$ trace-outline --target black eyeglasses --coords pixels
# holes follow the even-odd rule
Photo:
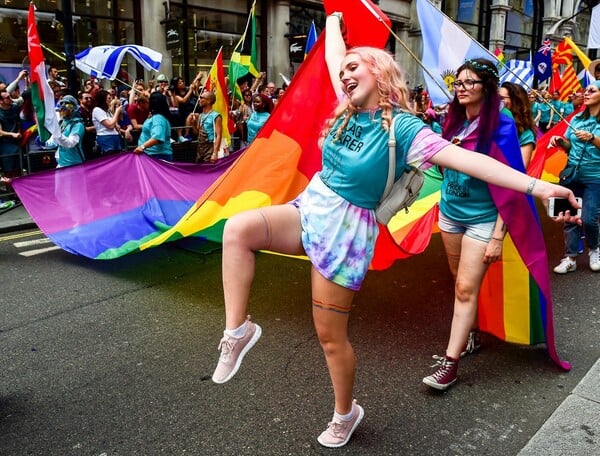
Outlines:
[[[474,88],[475,84],[482,83],[484,82],[480,80],[476,80],[468,79],[463,81],[459,80],[454,81],[451,85],[455,88],[453,89],[462,88],[466,90],[471,90]]]
[[[2,98],[1,96],[2,100],[7,100],[12,98],[9,96],[2,96]]]

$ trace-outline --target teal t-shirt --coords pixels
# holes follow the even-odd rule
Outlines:
[[[171,137],[171,126],[169,121],[162,114],[155,114],[144,121],[139,139],[138,144],[143,144],[151,138],[161,141],[157,144],[147,148],[143,151],[149,156],[158,155],[168,155],[172,156],[173,153],[170,141]]]
[[[527,129],[522,132],[519,136],[519,145],[522,146],[529,144],[536,144],[535,134],[534,133],[531,129]]]
[[[568,101],[563,103],[564,111],[564,116],[566,117],[572,113],[574,112],[574,107],[572,103]]]
[[[541,114],[539,121],[541,125],[542,125],[546,126],[550,119],[550,106],[546,103],[540,102],[542,103],[537,103],[537,110],[542,113]]]
[[[458,171],[448,168],[444,169],[441,194],[440,209],[445,216],[455,221],[469,224],[494,222],[497,218],[498,212],[490,194],[487,182],[480,180]],[[516,144],[517,132],[513,118],[501,112],[499,118],[499,125],[494,136],[503,129],[508,129],[515,137]],[[460,146],[475,153],[481,153],[476,150],[478,127],[472,133],[462,140]],[[463,127],[468,129],[468,123]],[[494,142],[498,139],[494,137]]]
[[[561,120],[561,116],[564,116],[564,104],[562,101],[558,100],[550,100],[550,104],[552,107],[550,114],[552,118],[552,123],[556,123],[560,121]]]
[[[352,116],[342,133],[339,139],[335,139],[337,130],[344,118],[338,119],[324,141],[322,149],[323,165],[320,175],[323,182],[336,193],[354,205],[368,209],[374,209],[382,196],[386,184],[389,165],[388,133],[383,127],[381,121],[381,109],[374,114],[367,112],[358,112]],[[405,169],[407,153],[415,137],[421,129],[425,128],[424,121],[408,113],[401,113],[395,122],[396,148],[396,178]]]
[[[442,133],[442,128],[440,124],[436,121],[432,121],[430,125],[431,130],[435,133],[441,135]]]
[[[85,132],[85,127],[82,118],[77,116],[70,119],[66,119],[61,122],[61,129],[64,136],[68,137],[73,134],[77,134],[81,140],[79,142],[75,147],[69,148],[59,145],[57,152],[58,152],[58,158],[57,163],[58,167],[66,167],[83,163],[84,159],[83,151],[81,147],[81,142]]]
[[[217,117],[222,116],[217,112],[213,110],[208,113],[200,113],[199,121],[207,135],[209,142],[214,142],[215,136],[215,122]]]
[[[596,137],[600,137],[600,124],[593,115],[586,119],[582,117],[582,114],[578,114],[571,119],[570,126],[567,130],[565,137],[570,141],[571,145],[568,158],[568,163],[576,165],[581,159],[580,166],[580,176],[578,181],[584,183],[600,183],[600,149],[596,147],[589,142],[579,140],[575,135],[574,130],[582,130],[593,133]]]
[[[251,115],[247,122],[248,137],[247,139],[248,143],[252,142],[256,136],[258,132],[262,127],[268,118],[270,114],[267,112],[258,112],[254,111]]]

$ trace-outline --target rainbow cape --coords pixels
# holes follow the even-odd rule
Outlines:
[[[249,148],[214,165],[177,165],[128,154],[86,163],[82,165],[15,179],[15,187],[25,206],[40,228],[58,245],[68,251],[93,258],[109,259],[183,238],[193,237],[221,243],[223,226],[228,218],[243,210],[287,202],[296,197],[321,167],[321,154],[317,144],[320,133],[336,102],[324,58],[324,37],[322,33],[275,109]],[[491,301],[481,304],[481,327],[504,340],[528,344],[546,341],[551,358],[563,368],[569,367],[556,356],[545,250],[540,230],[535,229],[535,241],[531,241],[530,227],[539,227],[532,201],[523,195],[498,189],[492,192],[507,223],[517,255],[525,265],[523,269],[529,295],[516,301],[504,292],[499,312]],[[436,231],[441,177],[435,170],[427,170],[423,191],[408,213],[399,213],[380,231],[371,268],[377,270],[388,268],[397,260],[422,252],[429,243],[432,233]],[[344,16],[346,42],[349,46],[364,45],[383,47],[388,39],[388,30],[383,24],[390,23],[377,6],[366,0],[326,0],[326,12],[341,11]],[[488,290],[509,289],[508,282],[517,279],[502,270]],[[55,196],[63,177],[70,177],[74,184],[70,196]],[[519,150],[518,145],[499,143],[493,149],[504,162],[513,163],[503,154],[510,150]],[[525,219],[510,218],[513,206],[524,213]],[[533,242],[529,248],[525,244],[523,227],[527,227],[527,242]],[[508,204],[514,198],[518,203]]]
[[[490,193],[508,230],[503,246],[502,261],[492,264],[485,276],[480,293],[478,312],[479,326],[481,330],[488,332],[505,341],[531,345],[545,342],[550,356],[557,365],[566,370],[570,370],[570,364],[560,359],[556,351],[554,335],[552,303],[548,262],[543,234],[533,199],[527,195],[489,184]],[[501,113],[499,125],[489,155],[513,168],[524,172],[514,121]],[[473,141],[477,138],[466,138]]]

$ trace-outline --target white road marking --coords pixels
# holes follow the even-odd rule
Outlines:
[[[40,239],[36,239],[27,241],[15,242],[13,245],[18,248],[28,247],[30,246],[44,244],[51,243],[50,239],[46,238],[42,238]]]
[[[19,255],[27,257],[44,253],[55,250],[59,250],[61,248],[57,246],[52,246],[46,248],[30,250],[25,252],[20,252]]]

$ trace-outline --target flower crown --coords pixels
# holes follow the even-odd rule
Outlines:
[[[497,79],[499,79],[498,69],[494,66],[493,66],[476,61],[471,59],[466,59],[465,63],[470,65],[478,71],[485,72],[489,73]]]

